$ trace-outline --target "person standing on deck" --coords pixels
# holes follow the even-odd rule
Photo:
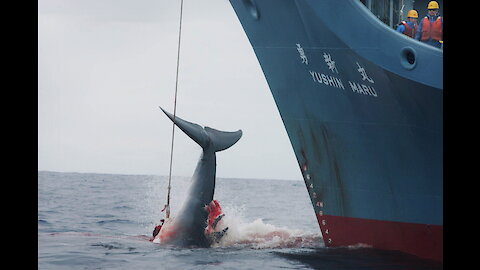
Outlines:
[[[417,26],[418,12],[415,10],[409,10],[407,14],[407,20],[405,21],[401,21],[396,30],[396,31],[406,35],[412,38],[414,38],[417,30],[418,24]]]
[[[419,40],[434,47],[441,48],[443,41],[443,18],[439,14],[439,4],[435,1],[430,1],[427,7],[428,11],[427,15],[421,20],[418,26],[417,32],[415,36],[415,39]]]

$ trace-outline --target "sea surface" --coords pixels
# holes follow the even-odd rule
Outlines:
[[[226,236],[212,248],[185,248],[166,246],[149,241],[154,227],[164,215],[161,211],[165,203],[168,177],[152,175],[127,175],[38,171],[38,269],[240,269],[443,269],[443,265],[398,252],[377,250],[367,246],[356,246],[340,248],[326,248],[303,181],[217,178],[215,197],[219,202],[225,214],[223,221],[229,228]],[[186,177],[172,177],[171,209],[173,218],[185,198],[190,179]]]

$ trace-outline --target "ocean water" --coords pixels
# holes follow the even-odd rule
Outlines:
[[[377,250],[369,247],[359,246],[340,248],[325,248],[323,241],[304,183],[300,181],[245,179],[217,179],[215,197],[220,203],[226,217],[222,219],[229,230],[221,242],[210,248],[182,248],[162,245],[149,241],[154,227],[164,215],[160,211],[165,203],[168,178],[164,176],[146,175],[127,175],[80,173],[67,173],[38,171],[38,269],[271,269],[442,269],[443,265],[398,252]],[[185,198],[189,183],[189,177],[172,177],[171,209],[173,217]]]

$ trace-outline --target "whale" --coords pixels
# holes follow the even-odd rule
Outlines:
[[[223,215],[217,215],[215,222],[210,221],[209,209],[219,203],[214,200],[216,173],[216,153],[227,149],[234,145],[242,136],[242,130],[232,131],[234,132],[217,130],[206,126],[203,127],[199,125],[182,119],[169,113],[160,107],[167,117],[182,131],[202,148],[202,152],[191,180],[187,195],[179,211],[174,217],[167,219],[165,223],[156,237],[160,243],[184,247],[209,247],[223,235],[228,228],[209,234],[206,232],[217,228],[211,228],[209,224],[216,225]]]

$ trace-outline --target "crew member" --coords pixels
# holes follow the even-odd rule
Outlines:
[[[425,43],[438,48],[441,48],[443,41],[443,18],[439,14],[439,4],[435,1],[430,1],[427,7],[428,11],[427,15],[421,20],[418,26],[417,32],[415,36],[415,39],[419,40]]]
[[[409,10],[407,14],[407,20],[405,21],[401,21],[396,30],[397,31],[406,35],[412,38],[414,38],[417,30],[418,25],[417,24],[418,14],[416,10]]]

